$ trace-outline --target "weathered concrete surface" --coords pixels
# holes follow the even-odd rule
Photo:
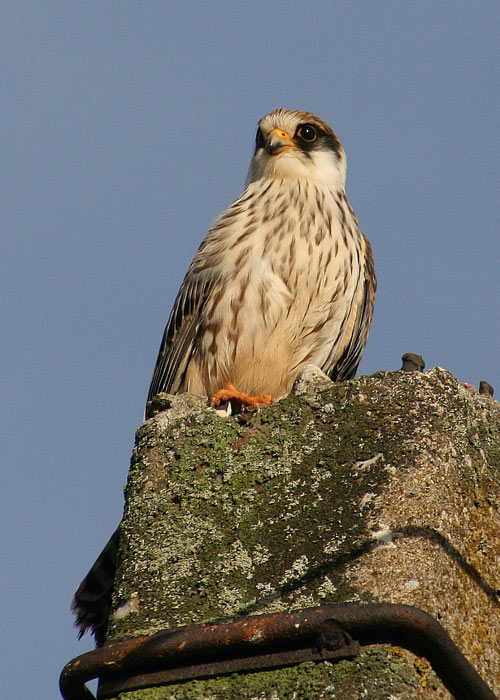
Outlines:
[[[500,407],[492,398],[472,394],[449,373],[437,368],[426,373],[386,372],[335,385],[313,368],[306,368],[290,395],[241,425],[235,417],[221,418],[200,399],[188,395],[167,397],[171,407],[147,421],[139,430],[128,482],[114,605],[119,614],[110,623],[108,638],[151,633],[171,626],[221,620],[244,614],[269,612],[349,601],[381,601],[413,604],[435,615],[495,692],[500,693],[500,612],[498,591],[500,575]],[[450,698],[426,662],[398,649],[372,646],[353,661],[301,665],[293,668],[175,685],[120,695],[121,700],[227,698],[372,700]]]

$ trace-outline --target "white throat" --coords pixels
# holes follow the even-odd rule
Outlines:
[[[319,150],[306,154],[294,148],[276,155],[269,155],[264,149],[257,152],[251,162],[246,181],[246,185],[261,179],[282,179],[286,178],[299,179],[304,179],[310,182],[314,182],[335,191],[344,190],[346,177],[346,160],[344,152],[340,159],[331,150]]]

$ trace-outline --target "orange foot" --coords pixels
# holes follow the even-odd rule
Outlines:
[[[272,403],[272,398],[270,395],[250,396],[242,392],[240,392],[230,383],[226,383],[224,388],[216,392],[211,398],[210,404],[212,408],[219,406],[222,402],[233,401],[237,402],[250,408],[256,410],[262,405],[268,405]]]

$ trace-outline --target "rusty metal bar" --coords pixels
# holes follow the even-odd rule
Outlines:
[[[98,697],[104,699],[125,691],[189,679],[291,665],[306,660],[318,661],[334,658],[345,658],[357,654],[358,646],[354,639],[362,645],[393,643],[427,658],[446,687],[457,700],[498,700],[490,689],[452,641],[438,621],[420,609],[406,605],[345,603],[340,605],[312,608],[301,611],[244,617],[230,623],[187,626],[126,640],[113,641],[103,647],[82,655],[69,662],[62,671],[60,681],[61,694],[65,700],[96,700],[84,683],[93,678],[100,678]]]
[[[356,656],[359,652],[360,644],[354,641],[337,649],[320,649],[319,647],[291,648],[285,650],[271,651],[241,655],[235,654],[232,658],[216,659],[197,661],[189,665],[131,676],[122,676],[108,680],[104,679],[100,682],[98,695],[100,699],[116,697],[118,693],[150,687],[152,685],[161,685],[169,683],[236,673],[249,672],[257,670],[269,670],[275,668],[293,665],[307,661],[314,661],[331,660]]]

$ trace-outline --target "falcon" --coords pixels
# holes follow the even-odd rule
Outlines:
[[[254,155],[250,164],[244,193],[217,218],[197,251],[180,288],[164,333],[147,400],[160,392],[174,393],[187,392],[209,397],[213,407],[231,399],[255,408],[287,394],[302,366],[314,363],[336,382],[354,377],[366,344],[372,318],[376,280],[370,243],[359,230],[358,222],[345,194],[346,158],[342,144],[328,124],[310,112],[278,109],[263,117],[258,125]]]
[[[161,392],[175,393],[188,392],[208,397],[213,407],[228,401],[255,408],[288,394],[299,370],[308,363],[317,365],[336,382],[354,377],[366,344],[372,318],[376,280],[370,243],[359,230],[358,222],[345,194],[346,157],[338,137],[322,119],[308,112],[277,109],[259,120],[255,149],[243,194],[218,217],[200,246],[183,281],[167,323],[147,399]],[[99,645],[104,642],[107,618],[111,609],[111,597],[119,538],[118,528],[75,594],[72,606],[81,635],[91,628]]]

